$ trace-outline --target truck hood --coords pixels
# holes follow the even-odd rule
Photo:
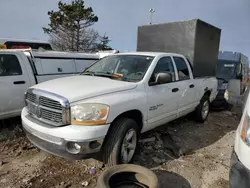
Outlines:
[[[71,102],[75,102],[76,101],[94,97],[110,93],[122,91],[132,89],[136,87],[137,85],[136,83],[120,81],[111,79],[109,78],[93,76],[81,75],[77,75],[79,76],[73,76],[56,79],[41,83],[34,86],[31,88],[43,90],[62,96],[66,98]]]

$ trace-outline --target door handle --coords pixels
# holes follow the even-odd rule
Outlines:
[[[192,84],[188,86],[191,88],[194,88],[194,84]]]
[[[176,92],[180,90],[178,88],[174,88],[173,90],[172,88],[172,92]]]
[[[17,84],[25,84],[25,81],[15,81],[12,83]]]

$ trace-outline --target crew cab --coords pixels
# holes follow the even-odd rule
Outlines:
[[[85,68],[89,66],[99,59],[99,54],[72,53],[68,52],[46,51],[33,51],[29,49],[20,49],[18,50],[0,50],[0,85],[1,89],[0,96],[0,120],[17,116],[21,115],[22,108],[25,106],[24,95],[25,91],[30,87],[34,85],[39,83],[57,78],[78,74]]]
[[[39,148],[52,154],[71,159],[81,159],[96,156],[102,157],[103,162],[109,166],[122,163],[129,163],[132,159],[135,152],[140,134],[147,131],[176,119],[189,113],[195,112],[195,118],[200,122],[204,122],[207,118],[209,111],[209,104],[216,97],[217,91],[217,81],[215,77],[194,78],[192,72],[192,67],[188,60],[182,55],[171,53],[141,52],[135,52],[133,53],[123,53],[111,55],[103,58],[99,60],[79,75],[56,79],[39,84],[29,88],[25,94],[26,106],[22,111],[22,124],[28,138],[31,142]]]

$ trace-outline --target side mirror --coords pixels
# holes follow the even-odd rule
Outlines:
[[[157,75],[155,77],[155,81],[148,84],[151,86],[155,85],[168,83],[172,82],[172,75],[170,73],[164,72],[159,72],[161,73],[157,73]]]
[[[224,96],[228,103],[234,105],[241,105],[243,100],[243,95],[241,95],[241,81],[238,79],[231,79],[233,80],[229,80],[227,87],[227,89]]]
[[[243,75],[240,73],[239,75],[238,73],[237,79],[242,80]]]
[[[163,84],[167,83],[172,82],[172,75],[169,73],[158,73],[156,76],[156,80],[155,80],[157,84]]]

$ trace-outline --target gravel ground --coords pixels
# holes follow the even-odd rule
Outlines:
[[[234,134],[239,122],[239,118],[233,113],[225,111],[219,112],[212,112],[209,117],[207,122],[203,124],[199,124],[193,121],[189,118],[180,119],[142,135],[137,153],[133,163],[142,165],[155,171],[161,183],[161,187],[178,188],[228,188],[228,177],[230,160],[234,139]],[[61,188],[72,187],[70,188],[85,187],[95,187],[97,179],[100,174],[105,168],[101,163],[92,159],[77,161],[71,161],[56,157],[40,151],[27,141],[20,128],[17,124],[14,129],[8,130],[4,127],[0,133],[0,187],[11,188],[24,188],[28,187],[41,188],[50,187]]]

